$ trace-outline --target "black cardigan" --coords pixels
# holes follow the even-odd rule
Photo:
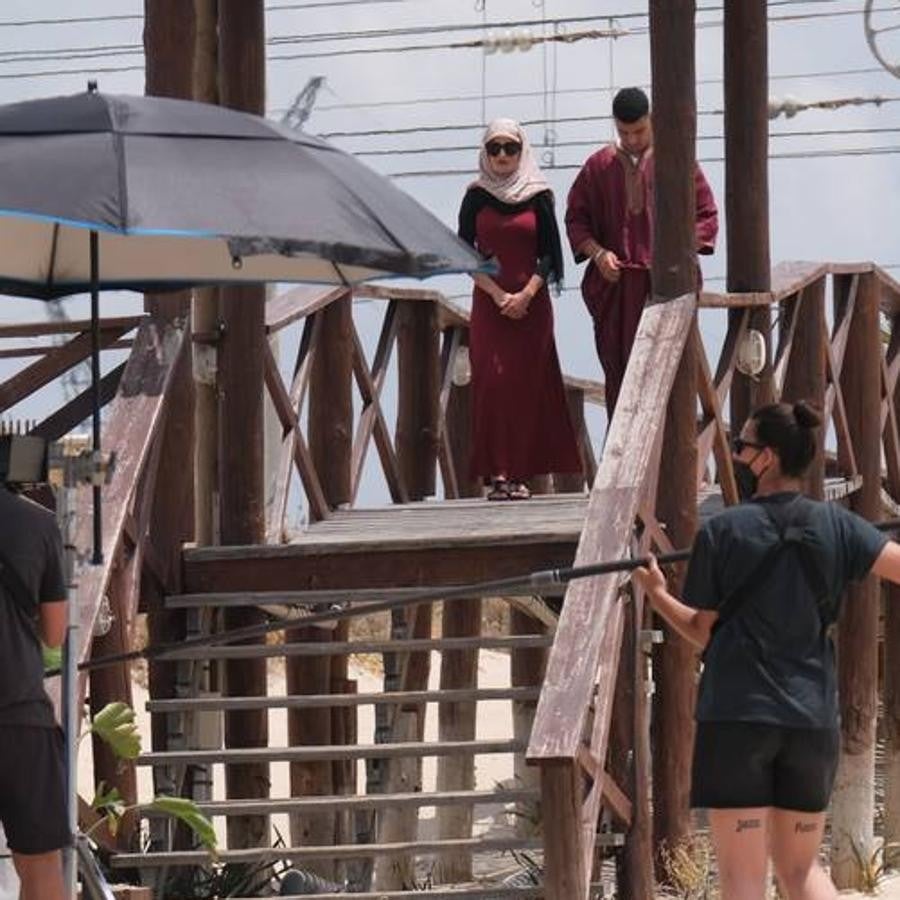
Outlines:
[[[532,207],[536,211],[537,219],[538,256],[535,272],[546,281],[551,281],[559,286],[563,277],[563,261],[560,237],[555,214],[553,193],[547,189],[522,203],[508,204],[499,200],[481,187],[472,187],[465,193],[459,213],[458,235],[471,246],[476,247],[476,216],[484,206],[489,206],[505,214],[513,214]]]

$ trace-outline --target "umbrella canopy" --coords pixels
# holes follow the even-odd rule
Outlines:
[[[104,95],[90,89],[87,93],[0,106],[0,247],[11,249],[0,256],[0,292],[47,298],[88,290],[92,284],[88,234],[99,233],[99,288],[130,288],[150,291],[204,284],[271,281],[349,284],[386,275],[426,276],[450,272],[473,272],[483,267],[483,261],[432,214],[384,178],[325,141],[248,114],[205,104],[164,98]]]

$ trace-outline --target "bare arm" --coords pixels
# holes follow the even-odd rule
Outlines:
[[[53,648],[61,646],[65,638],[67,622],[67,601],[62,600],[58,601],[44,602],[39,605],[39,613],[40,635],[43,642],[46,646]]]
[[[654,559],[649,567],[636,569],[633,578],[646,592],[648,600],[655,611],[682,637],[697,648],[703,650],[709,641],[712,628],[718,617],[718,611],[698,610],[686,605],[668,591],[665,577]]]
[[[474,283],[487,293],[498,307],[501,306],[507,295],[505,291],[491,277],[484,274],[476,274],[472,276]]]
[[[870,571],[877,576],[900,585],[900,543],[893,541],[889,541],[883,548]]]

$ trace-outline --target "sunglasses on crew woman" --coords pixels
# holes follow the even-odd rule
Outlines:
[[[740,437],[737,437],[732,440],[732,448],[735,454],[738,455],[747,447],[754,449],[764,449],[766,445],[744,439]]]
[[[507,142],[491,141],[485,145],[486,152],[492,157],[496,157],[500,155],[501,151],[507,156],[512,157],[520,154],[522,147],[520,143],[512,141]]]

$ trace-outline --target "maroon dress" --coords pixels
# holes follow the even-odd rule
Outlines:
[[[582,468],[570,419],[553,333],[553,313],[546,283],[531,301],[526,316],[516,320],[503,316],[491,297],[476,285],[474,289],[470,328],[470,349],[473,419],[471,473],[473,477],[505,476],[512,480],[524,480],[535,474],[580,472]],[[533,274],[539,270],[540,246],[546,242],[539,234],[539,220],[543,227],[547,214],[540,215],[540,204],[528,203],[510,207],[497,201],[481,203],[474,216],[474,244],[481,254],[498,262],[501,271],[492,278],[509,294],[523,289]],[[461,211],[461,235],[466,236]]]

